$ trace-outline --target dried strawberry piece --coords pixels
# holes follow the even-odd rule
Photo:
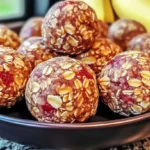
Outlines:
[[[43,110],[44,111],[49,112],[55,110],[57,110],[50,105],[51,104],[45,103],[45,104],[41,106]]]
[[[82,65],[82,69],[79,71],[79,75],[82,76],[86,76],[87,79],[93,79],[93,76],[88,72],[86,68]]]
[[[8,72],[3,71],[1,72],[0,73],[0,78],[5,85],[7,86],[11,85],[9,84],[12,83],[14,80],[13,75]]]

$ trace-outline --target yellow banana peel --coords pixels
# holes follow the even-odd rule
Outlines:
[[[112,0],[112,4],[115,11],[118,16],[118,17],[123,18],[133,19],[139,22],[145,26],[148,32],[150,32],[150,19],[149,14],[150,16],[150,0]]]
[[[111,5],[110,0],[81,0],[83,1],[93,8],[97,15],[98,19],[102,20],[102,21],[111,23],[114,22],[114,15],[113,10]]]

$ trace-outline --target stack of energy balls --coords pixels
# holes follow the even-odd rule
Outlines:
[[[44,18],[36,17],[32,18],[25,23],[20,33],[20,38],[12,31],[5,26],[5,31],[0,25],[0,44],[4,46],[0,46],[0,80],[1,84],[0,89],[0,106],[11,108],[25,93],[25,98],[28,108],[31,113],[38,121],[43,122],[68,123],[79,122],[84,122],[96,114],[98,108],[99,98],[101,96],[105,104],[114,112],[126,116],[141,114],[150,110],[150,62],[148,53],[150,50],[150,36],[143,25],[133,20],[126,19],[122,19],[115,22],[109,27],[106,23],[98,19],[93,9],[85,3],[81,1],[66,0],[68,1],[61,1],[52,6]],[[1,34],[5,35],[6,38],[1,39]],[[6,46],[11,47],[6,49]]]

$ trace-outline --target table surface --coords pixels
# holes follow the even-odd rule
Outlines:
[[[147,139],[140,141],[125,145],[117,147],[109,148],[105,150],[150,150],[150,138],[147,138]],[[0,150],[51,150],[49,149],[40,149],[36,147],[30,147],[15,143],[4,139],[0,138]],[[94,149],[95,150],[101,150],[99,149]],[[88,149],[88,150],[92,150],[92,149]]]

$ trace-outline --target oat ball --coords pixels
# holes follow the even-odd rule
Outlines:
[[[29,19],[28,19],[22,28],[20,32],[20,37],[22,41],[23,41],[33,36],[41,36],[41,27],[43,22],[43,18],[41,17],[33,17]]]
[[[97,32],[98,34],[96,38],[106,38],[108,34],[108,30],[109,28],[108,24],[100,20],[98,20],[97,23]]]
[[[6,107],[10,108],[11,107],[19,100],[24,96],[24,92],[27,80],[28,80],[29,76],[29,71],[28,67],[24,62],[24,57],[14,50],[6,47],[0,46],[0,107]]]
[[[126,50],[127,47],[130,40],[138,35],[142,34],[147,32],[145,27],[140,23],[136,21],[128,19],[120,19],[118,20],[111,25],[108,31],[108,38],[109,38],[119,45],[124,49],[122,50]]]
[[[94,41],[95,38],[98,33],[97,30],[98,30],[97,23],[98,20],[96,15],[93,9],[82,1],[62,1],[55,4],[55,5],[51,7],[46,16],[42,27],[42,33],[43,39],[46,45],[50,48],[57,52],[66,54],[71,55],[78,54],[88,49],[93,45]]]
[[[15,50],[20,46],[20,40],[18,36],[15,32],[11,30],[7,27],[3,25],[0,25],[0,45],[11,48]]]
[[[144,33],[146,34],[142,34],[137,36],[130,41],[128,45],[127,50],[136,50],[145,52],[150,53],[150,33]]]
[[[111,59],[117,54],[123,51],[122,50],[117,44],[116,44],[112,41],[108,39],[104,38],[100,38],[96,40],[95,41],[95,42],[90,50],[86,52],[84,52],[77,56],[76,58],[80,60],[84,63],[88,65],[93,69],[96,74],[100,73],[101,69],[107,64],[110,59]]]
[[[136,115],[141,114],[145,112],[150,110],[150,64],[150,60],[148,55],[142,52],[136,51],[127,51],[116,56],[103,68],[101,73],[99,74],[98,81],[100,91],[103,97],[104,103],[109,106],[110,109],[114,112],[124,116]]]
[[[24,41],[20,47],[19,46],[18,52],[23,55],[25,56],[25,60],[26,62],[30,62],[31,66],[31,71],[40,63],[47,60],[57,56],[57,54],[49,49],[50,48],[45,47],[45,46],[42,42],[42,37],[32,37]]]
[[[63,123],[83,122],[96,113],[98,102],[98,97],[99,95],[96,80],[95,73],[88,66],[77,60],[64,56],[60,57],[56,57],[42,63],[37,66],[33,71],[27,84],[25,95],[28,108],[31,113],[38,121],[43,122],[56,122],[60,123],[65,122]]]

